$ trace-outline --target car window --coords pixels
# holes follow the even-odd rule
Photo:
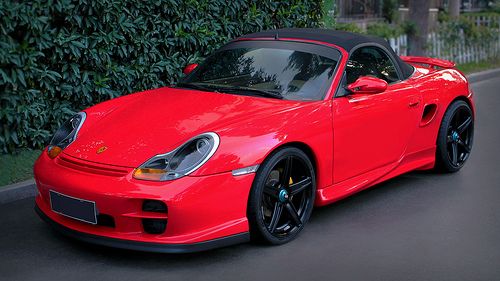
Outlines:
[[[346,79],[347,84],[354,83],[360,76],[373,76],[384,80],[389,83],[399,81],[398,72],[397,74],[396,68],[393,62],[383,50],[377,47],[370,46],[368,47],[363,47],[356,50],[349,59],[346,66]]]
[[[290,48],[283,48],[254,46],[224,49],[207,58],[194,72],[183,80],[184,83],[195,83],[201,86],[216,88],[225,93],[225,89],[232,89],[233,93],[235,88],[250,90],[246,94],[251,94],[257,90],[271,91],[281,95],[284,99],[295,100],[320,100],[324,98],[326,90],[329,88],[338,60],[307,51]]]

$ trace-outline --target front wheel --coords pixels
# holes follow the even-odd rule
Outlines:
[[[292,147],[286,147],[276,152],[266,159],[259,169],[255,178],[250,195],[248,205],[248,216],[252,238],[272,244],[282,244],[293,240],[303,228],[310,217],[314,204],[316,185],[314,168],[309,158],[302,150]]]
[[[474,125],[474,121],[472,109],[470,107],[466,102],[460,100],[452,103],[447,110],[442,120],[441,126],[438,135],[436,157],[436,169],[443,172],[455,172],[461,169],[470,155],[473,141]]]

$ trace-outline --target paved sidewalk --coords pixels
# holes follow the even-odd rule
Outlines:
[[[22,182],[17,183],[2,187],[0,187],[0,204],[2,204],[22,199],[35,196],[36,192],[35,183],[34,179],[30,179]]]

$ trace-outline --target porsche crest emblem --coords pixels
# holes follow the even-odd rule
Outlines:
[[[103,153],[106,149],[107,151],[107,147],[106,146],[102,146],[98,148],[96,152],[98,154]]]

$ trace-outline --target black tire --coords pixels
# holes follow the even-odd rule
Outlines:
[[[436,155],[436,170],[440,172],[450,173],[459,171],[464,165],[470,154],[472,148],[474,129],[474,118],[472,110],[466,102],[461,100],[456,100],[448,108],[442,120],[438,135]]]
[[[248,202],[247,212],[252,240],[259,241],[275,245],[287,243],[295,238],[304,227],[310,217],[314,204],[316,185],[315,172],[311,161],[303,151],[294,147],[286,147],[276,151],[265,160],[259,168],[253,183]]]

